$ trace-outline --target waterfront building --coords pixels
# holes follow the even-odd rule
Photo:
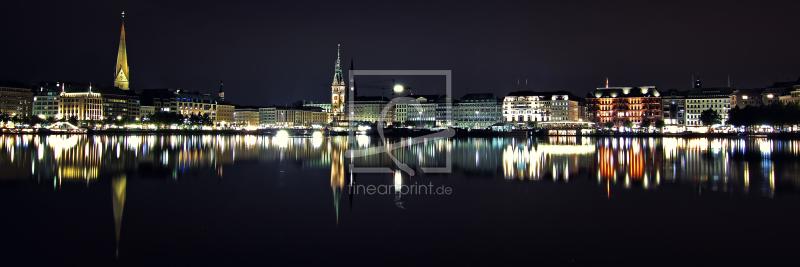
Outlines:
[[[235,122],[234,111],[235,113],[235,105],[230,102],[222,100],[218,100],[216,107],[216,117],[214,117],[214,126],[223,126],[228,125]]]
[[[661,94],[655,86],[641,86],[639,87],[612,87],[598,88],[593,92],[589,93],[586,98],[588,119],[592,122],[602,125],[606,122],[613,122],[617,127],[621,127],[625,121],[631,121],[635,126],[646,120],[654,122],[658,119],[662,118],[662,103]]]
[[[124,11],[122,15],[123,20],[122,25],[119,47],[118,51],[116,68],[115,75],[114,86],[123,90],[129,90],[129,68],[127,60],[126,44],[124,22]]]
[[[453,103],[453,118],[454,126],[469,128],[483,129],[503,120],[502,111],[503,100],[490,93],[476,93],[474,94],[467,94]]]
[[[769,105],[775,102],[779,101],[785,104],[792,102],[800,102],[800,78],[796,81],[792,82],[776,82],[769,86],[764,88],[738,89],[734,90],[730,97],[731,107],[736,107],[743,108],[747,106],[754,106]]]
[[[146,89],[141,92],[141,97],[148,104],[152,101],[155,111],[176,113],[184,116],[195,115],[207,115],[211,118],[215,125],[223,125],[235,122],[234,117],[235,106],[228,102],[219,100],[209,94],[205,94],[197,92],[186,92],[182,90],[162,89]]]
[[[389,102],[388,98],[381,96],[357,96],[352,104],[351,116],[353,121],[358,122],[364,122],[375,123],[380,120],[380,115],[383,109]],[[383,121],[387,126],[393,122],[393,115],[391,112],[387,112],[386,116]]]
[[[275,107],[276,117],[276,126],[283,127],[310,127],[316,124],[321,126],[328,123],[328,114],[318,107]]]
[[[315,102],[311,101],[307,102],[304,101],[303,106],[310,107],[316,107],[320,108],[325,112],[331,112],[331,103],[327,103]]]
[[[675,89],[670,89],[661,94],[662,100],[662,105],[663,109],[662,118],[666,125],[685,125],[685,108],[686,98],[689,92],[688,90],[684,91],[680,91]]]
[[[437,95],[411,95],[407,97],[415,98],[420,104],[418,109],[410,105],[408,105],[403,109],[405,114],[406,122],[413,122],[419,127],[426,125],[435,125],[436,121],[436,113],[437,105],[436,101],[440,98],[444,98],[443,96]],[[397,108],[400,110],[400,107]]]
[[[252,106],[236,106],[234,113],[234,118],[236,125],[241,126],[246,126],[244,127],[251,126],[256,127],[260,126],[259,111],[260,107]]]
[[[704,124],[700,121],[700,114],[706,110],[711,109],[717,112],[722,118],[722,125],[726,124],[728,117],[728,112],[731,107],[731,96],[734,90],[726,86],[721,88],[694,88],[688,92],[686,99],[686,115],[685,124],[688,126],[700,126]]]
[[[33,93],[30,88],[31,87],[16,81],[0,80],[0,113],[12,116],[20,115],[26,117],[31,115],[33,103]]]
[[[259,108],[259,126],[262,127],[271,127],[275,125],[276,123],[276,107],[263,107]],[[327,122],[327,117],[326,120]]]
[[[140,113],[142,118],[152,116],[156,111],[155,106],[149,105],[141,105],[140,108]]]
[[[87,85],[89,86],[74,86],[64,87],[64,91],[60,94],[59,109],[59,113],[66,118],[75,118],[80,121],[89,120],[112,120],[125,118],[134,119],[140,118],[140,102],[139,97],[135,92],[121,89],[117,87],[110,87]]]
[[[51,118],[56,119],[60,118],[59,113],[59,103],[61,88],[58,86],[46,84],[43,86],[39,86],[39,88],[34,90],[33,105],[32,115],[45,119]]]
[[[578,122],[586,119],[585,100],[570,93],[565,91],[545,92],[536,92],[527,90],[525,91],[518,91],[509,93],[503,100],[502,107],[503,111],[503,120],[507,122],[517,122],[520,124],[530,122]]]

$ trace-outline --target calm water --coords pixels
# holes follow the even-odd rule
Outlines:
[[[0,188],[3,261],[25,263],[162,264],[259,263],[326,263],[355,265],[545,263],[593,265],[610,262],[645,264],[682,262],[699,263],[795,261],[800,248],[800,209],[800,141],[753,139],[608,138],[516,138],[427,140],[409,138],[394,140],[407,145],[421,140],[427,142],[393,150],[394,156],[417,172],[413,176],[401,171],[385,153],[352,160],[355,167],[389,167],[394,173],[350,174],[347,149],[376,149],[381,143],[376,139],[357,137],[351,146],[346,137],[285,139],[261,136],[5,136],[0,136]],[[452,170],[451,174],[423,173],[420,168],[446,166],[449,154]]]

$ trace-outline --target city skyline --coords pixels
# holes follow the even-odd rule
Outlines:
[[[329,80],[335,45],[342,43],[342,59],[353,58],[362,69],[452,69],[454,74],[454,95],[458,97],[469,92],[491,92],[498,96],[523,89],[542,91],[566,90],[580,96],[604,85],[607,76],[612,86],[654,85],[661,89],[689,89],[692,75],[700,73],[706,86],[724,86],[730,74],[731,85],[741,88],[765,87],[774,81],[795,80],[800,71],[792,62],[792,34],[779,42],[762,42],[769,37],[777,34],[788,18],[760,14],[756,11],[791,9],[793,4],[759,3],[746,6],[735,4],[721,6],[704,3],[682,6],[677,2],[659,7],[620,3],[577,5],[596,11],[599,15],[580,9],[572,10],[558,4],[543,7],[533,3],[501,5],[489,8],[494,12],[480,13],[482,6],[468,3],[461,7],[436,4],[416,6],[412,3],[394,6],[370,3],[352,3],[348,5],[258,6],[217,9],[209,5],[154,4],[52,5],[41,10],[36,21],[5,30],[6,34],[25,37],[5,44],[7,53],[2,78],[29,82],[71,80],[109,85],[110,54],[117,54],[121,11],[126,11],[127,53],[136,72],[133,90],[170,87],[214,93],[220,76],[227,81],[228,100],[247,105],[262,105],[292,102],[297,100],[326,101],[329,97],[327,89],[317,86]],[[624,25],[604,18],[637,18],[629,14],[648,14],[638,25]],[[92,16],[71,16],[69,20],[62,19],[60,13],[88,13]],[[634,43],[645,39],[646,45],[626,48],[625,43]],[[373,18],[371,26],[358,23],[360,17]],[[416,89],[432,91],[429,85],[412,83]],[[7,16],[11,20],[29,13],[18,12]],[[425,27],[426,23],[442,25],[442,29]],[[742,21],[723,18],[738,16],[748,18]],[[694,16],[702,19],[695,22],[683,20]],[[526,81],[530,84],[524,89],[516,85]],[[707,21],[732,21],[729,23],[700,23]],[[20,10],[27,10],[24,3],[16,3]],[[602,29],[604,25],[617,26],[614,30]],[[437,34],[449,28],[453,34]],[[453,23],[434,23],[453,18]],[[470,21],[471,16],[483,19]],[[530,15],[520,10],[532,10]]]

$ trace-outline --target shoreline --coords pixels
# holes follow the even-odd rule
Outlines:
[[[517,137],[657,137],[702,138],[757,138],[780,139],[795,139],[800,140],[800,133],[765,133],[741,135],[729,133],[702,133],[680,134],[648,133],[626,134],[617,134],[603,133],[580,135],[548,135],[541,131],[534,131],[530,130],[505,132],[497,132],[481,130],[468,131],[461,129],[456,129],[456,133],[452,138],[461,138],[465,137],[476,138]],[[288,137],[311,137],[312,133],[320,130],[276,129],[264,129],[255,131],[233,130],[91,130],[85,133],[65,132],[2,132],[1,135],[73,135],[77,134],[94,135],[107,135],[111,136],[118,135],[250,135],[273,136],[280,130],[286,130],[290,132]],[[385,132],[384,136],[389,138],[420,137],[437,132],[425,129],[420,130],[399,129]],[[324,136],[348,136],[347,132],[322,131]],[[373,137],[379,137],[377,133],[371,131],[358,134]]]

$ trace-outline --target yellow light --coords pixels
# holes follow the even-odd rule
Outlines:
[[[393,88],[394,92],[399,93],[401,93],[404,89],[402,85],[397,85]]]

